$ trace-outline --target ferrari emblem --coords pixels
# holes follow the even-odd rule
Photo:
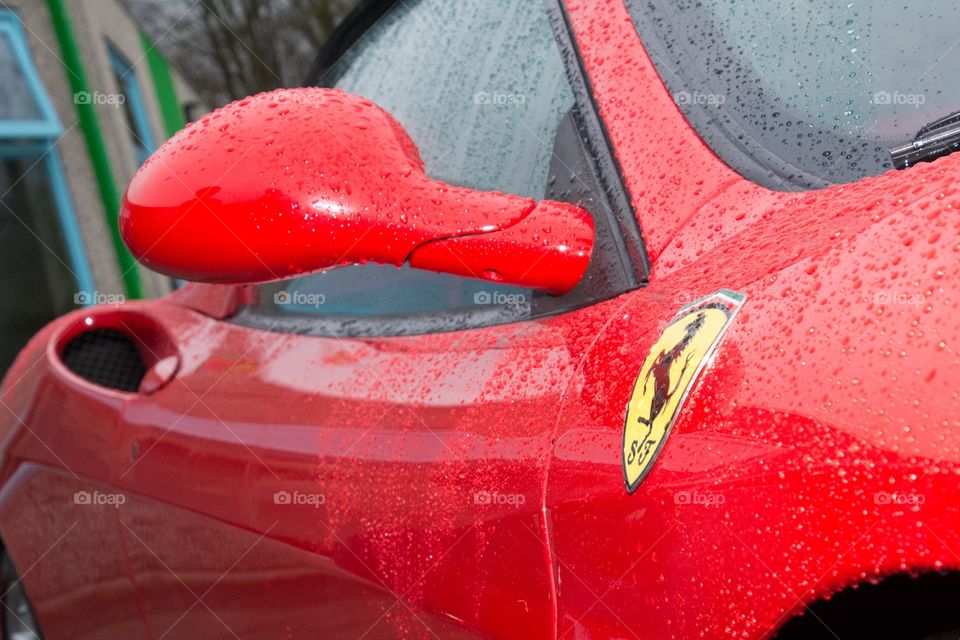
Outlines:
[[[684,307],[666,328],[651,349],[643,364],[628,403],[624,430],[622,459],[624,478],[628,492],[632,493],[649,471],[660,452],[693,383],[745,299],[744,295],[725,290],[721,290],[709,297]]]

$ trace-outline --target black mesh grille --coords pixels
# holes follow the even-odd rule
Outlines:
[[[79,376],[98,385],[131,393],[137,390],[146,372],[143,361],[133,341],[127,336],[119,331],[107,329],[96,329],[81,334],[74,338],[64,347],[61,357],[66,367]]]

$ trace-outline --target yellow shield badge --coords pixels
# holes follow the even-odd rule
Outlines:
[[[714,294],[684,307],[664,330],[646,357],[634,386],[627,408],[623,440],[622,460],[624,479],[628,492],[632,493],[650,470],[660,452],[693,383],[711,355],[745,299],[744,295],[727,290],[721,290]]]

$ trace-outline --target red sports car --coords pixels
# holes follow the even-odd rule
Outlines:
[[[21,353],[4,380],[0,509],[6,638],[244,638],[956,638],[960,632],[960,178],[960,86],[954,77],[960,9],[955,3],[743,2],[712,0],[406,0],[362,3],[319,57],[311,88],[276,91],[231,104],[180,132],[147,161],[129,186],[119,220],[126,243],[141,263],[190,283],[164,299],[77,310],[44,328]]]

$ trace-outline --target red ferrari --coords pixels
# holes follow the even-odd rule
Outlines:
[[[275,91],[231,104],[181,131],[148,160],[129,186],[120,216],[123,238],[142,264],[190,283],[163,299],[81,309],[49,324],[21,352],[2,384],[0,526],[5,638],[246,638],[960,638],[960,198],[960,87],[955,79],[957,4],[604,0],[364,2],[321,53],[310,88]]]

